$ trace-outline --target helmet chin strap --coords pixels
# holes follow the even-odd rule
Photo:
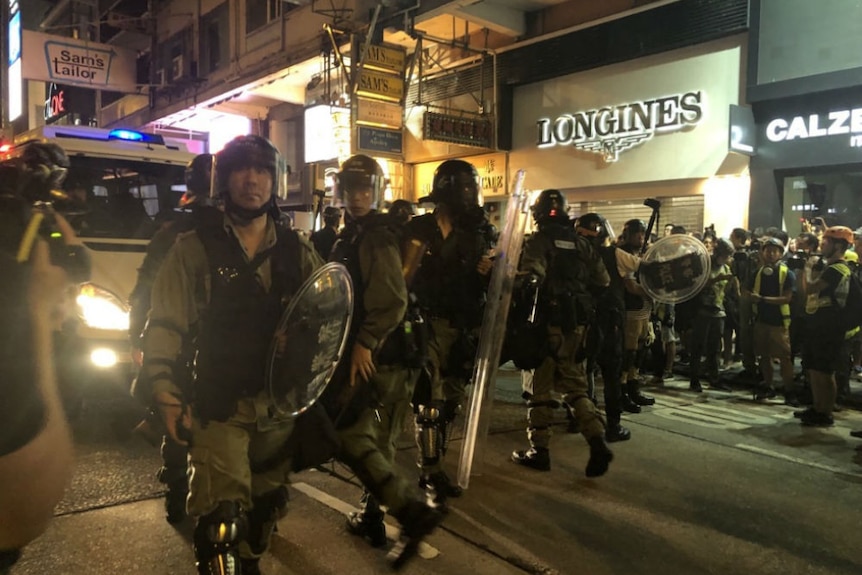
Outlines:
[[[241,219],[248,220],[253,220],[271,211],[275,205],[275,199],[273,195],[270,200],[258,208],[253,210],[241,207],[234,203],[227,194],[224,201],[225,211]]]

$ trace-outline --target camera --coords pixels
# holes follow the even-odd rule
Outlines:
[[[787,267],[792,270],[797,271],[805,268],[806,263],[810,256],[807,252],[794,252],[791,256],[787,258],[786,263]]]
[[[64,151],[56,144],[34,143],[26,146],[19,156],[0,165],[0,236],[0,248],[14,256],[19,263],[26,262],[37,237],[47,242],[52,264],[62,268],[68,275],[71,282],[80,283],[88,280],[90,275],[90,260],[87,252],[81,245],[69,244],[57,222],[52,201],[64,195],[60,188],[67,171],[69,163]]]

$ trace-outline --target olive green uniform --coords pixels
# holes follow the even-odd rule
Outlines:
[[[251,466],[276,456],[293,429],[293,420],[274,422],[268,419],[266,394],[262,392],[255,397],[243,397],[238,400],[235,412],[225,421],[201,422],[192,403],[193,421],[189,451],[190,467],[188,511],[191,515],[202,516],[211,512],[223,501],[236,501],[246,510],[253,509],[253,499],[285,485],[288,481],[289,461],[261,473],[252,473]],[[212,280],[204,246],[196,231],[179,236],[160,269],[153,286],[149,324],[144,340],[145,361],[142,370],[143,377],[152,384],[152,393],[168,392],[187,402],[193,400],[176,384],[183,379],[174,372],[174,362],[180,357],[187,338],[191,337],[211,297]],[[311,245],[300,236],[298,249],[300,278],[303,282],[323,263]],[[272,280],[271,257],[255,270],[255,278],[264,290],[270,291]],[[277,240],[275,225],[270,217],[259,251],[263,251],[275,245]],[[234,241],[238,241],[232,220],[225,215],[223,225]],[[260,555],[261,550],[251,551],[245,542],[240,547],[241,557]],[[206,394],[206,381],[195,392]],[[246,261],[251,260],[245,252]]]
[[[606,424],[589,395],[585,368],[586,358],[583,349],[587,327],[586,317],[579,317],[573,330],[562,328],[558,325],[548,325],[548,340],[550,353],[535,371],[532,380],[533,391],[528,412],[528,437],[533,448],[548,448],[554,416],[554,391],[563,394],[564,401],[573,408],[581,431],[585,438],[603,437]],[[592,305],[588,289],[593,286],[607,286],[610,281],[605,265],[588,240],[576,235],[573,239],[577,257],[577,265],[582,267],[580,275],[585,281],[568,287],[584,304],[579,312],[585,315],[592,310],[585,309]],[[551,271],[555,247],[554,240],[549,234],[539,231],[528,239],[523,252],[520,267],[521,272],[535,274],[543,284]]]
[[[342,441],[341,457],[352,467],[371,493],[395,514],[411,500],[409,483],[398,473],[395,462],[396,442],[403,429],[405,419],[410,410],[410,401],[418,374],[418,369],[410,369],[397,362],[381,365],[380,356],[375,355],[376,374],[366,383],[373,408],[364,409],[356,421],[338,431]],[[408,295],[401,267],[400,247],[397,236],[385,226],[374,226],[362,235],[358,248],[359,269],[362,285],[357,287],[361,295],[361,320],[354,341],[373,351],[379,351],[386,338],[398,327],[407,309]],[[349,348],[343,361],[350,361]]]

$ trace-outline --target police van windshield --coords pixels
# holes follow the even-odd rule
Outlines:
[[[185,189],[184,178],[184,166],[141,161],[80,156],[72,155],[70,159],[70,168],[63,187],[70,198],[69,219],[79,236],[118,239],[149,239],[162,224],[171,218]]]

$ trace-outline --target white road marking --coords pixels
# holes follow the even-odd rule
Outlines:
[[[770,450],[757,447],[752,445],[739,443],[734,446],[735,448],[798,464],[838,474],[850,476],[856,478],[862,478],[862,474],[852,472],[842,468],[795,457]]]
[[[354,506],[312,486],[303,482],[292,483],[291,487],[319,502],[347,516],[352,512],[359,510]],[[439,555],[440,551],[434,547],[424,542],[421,542],[418,551],[418,555],[424,559],[433,559]],[[387,538],[394,541],[398,539],[400,535],[400,529],[385,522],[386,533]]]

